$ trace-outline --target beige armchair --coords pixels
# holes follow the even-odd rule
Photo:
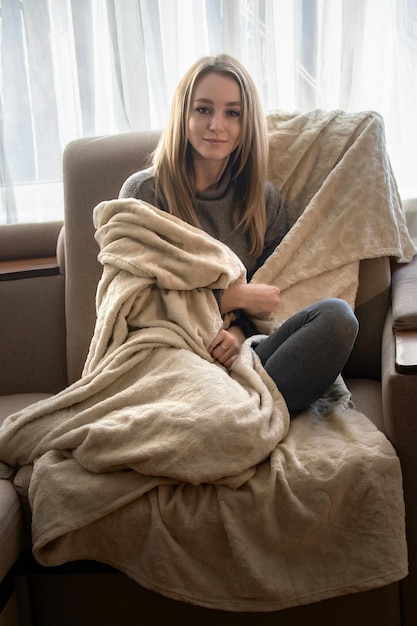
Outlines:
[[[355,404],[385,433],[397,450],[403,471],[410,573],[405,580],[385,587],[272,613],[240,614],[204,609],[168,599],[142,588],[124,575],[104,565],[88,562],[73,563],[56,568],[41,568],[28,555],[19,563],[19,574],[24,576],[25,589],[29,588],[31,600],[25,609],[39,626],[62,624],[163,624],[238,624],[272,624],[289,626],[310,623],[344,626],[350,625],[413,626],[417,623],[417,459],[414,449],[417,430],[417,261],[401,267],[387,257],[362,261],[356,309],[361,328],[355,347],[344,373]],[[66,350],[61,349],[66,361],[67,377],[64,384],[70,384],[80,376],[95,323],[95,291],[102,270],[97,260],[98,247],[94,238],[92,210],[101,201],[117,197],[123,181],[132,173],[145,166],[159,136],[159,132],[126,133],[116,136],[76,140],[67,146],[64,156],[65,216],[65,268],[60,268],[65,277]],[[40,369],[34,385],[23,379],[1,386],[4,396],[0,398],[0,418],[4,418],[13,409],[37,398],[21,396],[26,392],[57,392],[56,384],[42,386]],[[8,354],[2,351],[1,378],[7,377],[8,360],[12,357],[13,300],[9,300],[7,319],[0,314],[0,346],[7,346]],[[27,492],[31,468],[22,468],[15,477],[15,484],[27,513]],[[15,298],[21,300],[31,287],[27,282],[15,283]],[[43,334],[38,350],[47,350],[55,340]],[[47,308],[58,306],[49,294],[43,303]],[[3,303],[6,284],[0,282],[0,298]],[[1,507],[9,505],[1,499]]]

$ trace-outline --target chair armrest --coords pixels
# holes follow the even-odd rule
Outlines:
[[[396,371],[402,374],[417,374],[417,255],[410,263],[406,264],[393,263],[392,272],[392,324],[395,335],[395,365]]]
[[[55,257],[49,257],[30,259],[25,259],[10,261],[0,261],[0,281],[7,280],[15,280],[23,278],[37,277],[55,275],[59,273],[59,268],[57,258]]]
[[[393,262],[392,267],[392,312],[393,328],[396,330],[417,330],[417,256],[415,256],[411,262],[404,264]]]
[[[401,584],[402,606],[405,614],[413,616],[417,615],[417,551],[417,456],[416,452],[417,430],[417,373],[408,372],[408,376],[399,372],[396,365],[396,335],[398,331],[394,330],[390,311],[387,317],[382,344],[382,392],[384,427],[385,433],[397,452],[402,467],[404,496],[406,508],[406,522],[407,540],[409,552],[409,575]],[[412,618],[410,624],[415,623]]]
[[[395,330],[395,365],[396,371],[402,374],[417,374],[417,330],[405,330],[407,331]]]
[[[52,222],[27,224],[23,223],[2,225],[0,229],[0,262],[5,262],[28,260],[29,263],[39,259],[45,259],[57,256],[57,241],[63,225],[62,221]]]

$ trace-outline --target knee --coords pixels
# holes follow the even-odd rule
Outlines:
[[[327,322],[332,329],[333,332],[349,341],[354,342],[358,333],[359,325],[357,318],[349,305],[344,300],[336,298],[329,298],[322,301],[323,308],[322,310],[327,319]]]

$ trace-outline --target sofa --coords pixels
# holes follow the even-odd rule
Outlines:
[[[3,360],[1,388],[2,408],[2,418],[7,414],[55,393],[67,384],[65,349],[65,276],[60,270],[57,255],[58,239],[63,223],[58,221],[46,224],[4,225],[0,230],[1,336]],[[14,581],[16,571],[13,567],[25,548],[25,535],[22,511],[17,494],[10,480],[2,479],[0,483],[1,503],[0,513],[1,541],[0,576],[2,587],[0,606],[3,610],[5,624],[17,624],[17,602]],[[25,609],[21,606],[22,616]]]
[[[41,566],[31,557],[30,512],[27,495],[31,467],[23,467],[14,475],[0,480],[0,574],[5,608],[17,599],[21,625],[92,624],[210,624],[272,624],[289,626],[310,623],[348,625],[413,626],[417,621],[417,458],[413,450],[417,432],[417,262],[398,264],[392,258],[382,258],[362,260],[355,309],[360,325],[360,331],[354,349],[343,373],[356,407],[370,418],[393,444],[400,459],[403,477],[410,573],[405,579],[387,586],[274,612],[238,613],[211,610],[169,599],[141,587],[125,575],[103,564],[83,561],[47,568]],[[117,197],[122,183],[132,173],[146,166],[159,137],[159,131],[150,131],[76,140],[67,145],[63,158],[65,214],[64,224],[4,226],[0,228],[0,301],[0,343],[2,352],[0,384],[0,421],[21,408],[59,391],[80,377],[95,323],[95,293],[102,269],[97,260],[98,248],[95,238],[91,212],[99,202]]]

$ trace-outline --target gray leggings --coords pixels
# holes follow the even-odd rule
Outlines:
[[[340,299],[328,298],[320,301],[300,311],[285,322],[269,336],[254,347],[266,371],[274,381],[286,401],[290,414],[294,415],[307,407],[322,396],[329,388],[342,370],[349,356],[358,332],[358,321],[347,303]]]

